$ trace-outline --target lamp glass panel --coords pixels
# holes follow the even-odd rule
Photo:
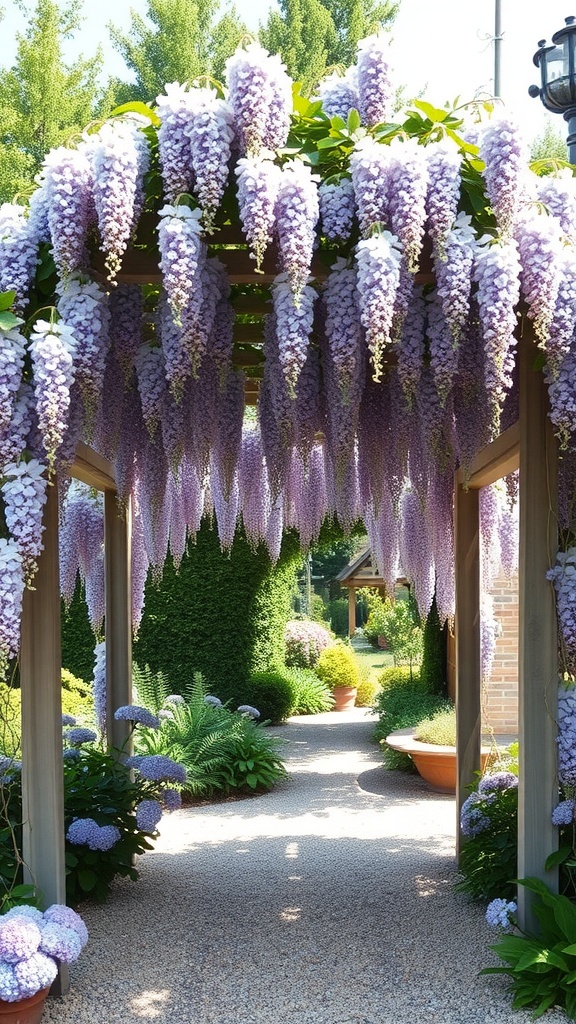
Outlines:
[[[546,66],[546,80],[549,83],[559,78],[567,77],[569,73],[569,51],[566,39],[560,44],[556,45],[553,49],[544,54]]]

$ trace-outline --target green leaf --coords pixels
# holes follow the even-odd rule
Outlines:
[[[342,138],[327,137],[318,140],[317,145],[317,149],[320,150],[330,149],[338,147],[342,144]]]
[[[347,120],[347,124],[349,132],[352,133],[358,129],[361,125],[361,120],[359,112],[353,107],[349,112]]]
[[[335,114],[330,120],[331,127],[340,130],[346,129],[347,127],[346,121],[339,116]]]
[[[249,786],[253,789],[255,789],[258,783],[258,779],[257,775],[251,773],[246,776],[246,781]]]
[[[155,126],[159,126],[161,122],[157,114],[145,103],[138,101],[133,101],[121,105],[112,110],[111,116],[119,116],[124,113],[129,113],[131,112],[143,115]]]
[[[449,111],[435,107],[431,104],[422,100],[413,100],[413,106],[424,113],[432,122],[444,122],[449,115]]]
[[[570,858],[572,851],[570,846],[563,846],[549,855],[545,862],[545,869],[548,870],[555,866],[565,862]],[[537,367],[535,364],[534,369],[542,369],[545,362],[545,357],[543,353],[541,353],[537,360],[541,357],[543,361],[541,366]]]
[[[16,297],[16,291],[7,291],[5,292],[0,292],[0,311],[8,310],[13,304]]]
[[[8,331],[13,329],[23,322],[12,313],[6,310],[0,312],[0,330]]]
[[[88,869],[81,869],[78,873],[78,881],[80,886],[84,892],[89,892],[93,890],[98,880],[98,877],[95,872]]]

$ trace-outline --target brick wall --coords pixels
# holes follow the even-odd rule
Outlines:
[[[518,695],[518,580],[515,574],[511,579],[501,576],[497,578],[491,591],[494,603],[494,617],[501,624],[502,634],[497,638],[494,661],[491,676],[483,691],[483,720],[485,725],[493,729],[497,733],[516,734],[518,719],[517,711]]]

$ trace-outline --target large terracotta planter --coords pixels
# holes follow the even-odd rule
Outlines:
[[[333,695],[335,702],[334,706],[332,710],[337,711],[343,711],[348,710],[354,707],[357,694],[357,687],[335,687],[333,690]]]
[[[39,1024],[43,1013],[45,1001],[50,990],[49,987],[39,991],[32,996],[13,1002],[7,1002],[0,999],[0,1024]]]
[[[414,739],[414,729],[402,729],[392,733],[387,737],[385,742],[393,749],[410,755],[418,772],[434,791],[445,793],[455,793],[457,780],[456,771],[456,747],[423,743]],[[483,748],[481,756],[483,770],[490,753],[489,748]]]

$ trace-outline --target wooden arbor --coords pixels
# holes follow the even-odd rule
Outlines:
[[[556,622],[552,587],[545,578],[556,552],[555,520],[556,464],[555,443],[547,415],[546,392],[541,371],[534,371],[534,348],[525,336],[520,342],[520,421],[478,455],[467,488],[457,475],[455,483],[458,801],[459,808],[480,765],[480,595],[478,489],[520,467],[520,658],[519,701],[521,769],[519,835],[519,873],[545,876],[543,864],[558,839],[549,814],[558,796],[555,768],[555,698],[557,682]],[[63,901],[65,892],[60,679],[60,609],[58,568],[57,492],[51,487],[45,514],[44,550],[40,559],[35,591],[26,593],[22,630],[21,678],[22,682],[24,835],[23,849],[28,875],[43,891],[48,901]],[[81,444],[71,475],[105,492],[107,686],[109,708],[130,702],[131,656],[130,600],[130,515],[119,515],[112,466]],[[236,298],[235,364],[247,368],[253,382],[247,389],[247,401],[255,400],[262,344],[261,318],[267,307],[263,299],[244,294]],[[232,284],[268,284],[275,272],[274,254],[268,255],[263,275],[255,275],[236,232],[226,228],[210,251],[226,265]],[[129,253],[118,281],[150,284],[160,279],[156,261],[141,250]],[[109,741],[122,744],[126,725],[108,720]],[[520,924],[532,925],[524,891],[520,892]],[[325,278],[327,269],[314,265],[316,280]],[[423,272],[416,279],[427,283],[432,275]],[[545,879],[553,885],[552,872]]]
[[[386,588],[385,581],[372,564],[371,552],[369,548],[362,552],[339,573],[334,579],[342,586],[348,590],[348,607],[349,635],[353,637],[356,627],[356,590],[365,587],[378,588],[383,598],[386,594]],[[407,584],[408,581],[403,578],[397,580],[397,584]]]
[[[65,903],[64,802],[62,761],[60,599],[58,540],[58,491],[55,481],[48,491],[44,517],[44,549],[39,560],[34,590],[26,590],[23,607],[20,670],[22,705],[22,744],[23,856],[25,880],[32,882],[41,890],[47,903]],[[112,466],[94,451],[80,444],[71,471],[73,477],[104,492],[105,514],[106,660],[107,686],[107,737],[110,744],[121,746],[126,739],[128,723],[114,721],[112,713],[117,706],[131,703],[131,649],[130,508],[122,515],[118,503]],[[67,966],[60,969],[60,992],[68,987]]]

